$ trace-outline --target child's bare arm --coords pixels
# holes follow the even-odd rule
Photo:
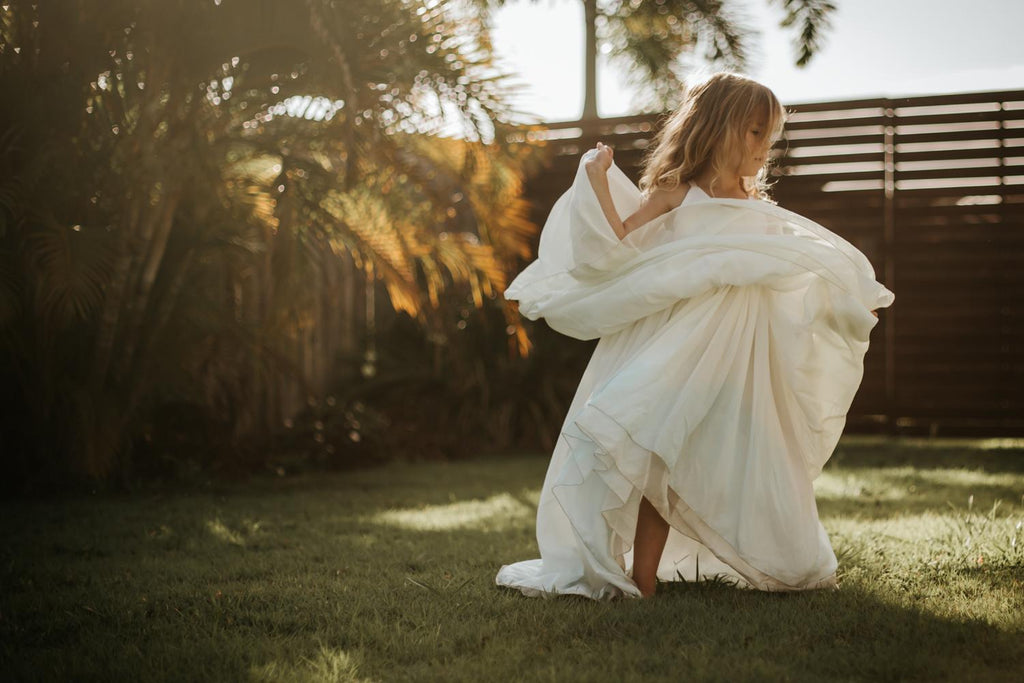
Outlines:
[[[598,142],[598,155],[585,163],[585,169],[603,212],[616,235],[621,240],[631,231],[671,209],[664,193],[654,192],[637,210],[623,221],[618,215],[611,197],[606,171],[611,167],[612,149]]]
[[[586,171],[603,212],[616,235],[621,240],[628,232],[623,221],[618,215],[611,197],[606,170],[593,160],[586,162]]]

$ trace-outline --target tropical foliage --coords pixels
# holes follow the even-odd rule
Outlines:
[[[759,31],[750,23],[736,0],[579,0],[583,4],[585,81],[582,120],[597,119],[597,56],[600,51],[626,75],[627,83],[637,87],[638,105],[657,110],[671,109],[678,104],[685,74],[700,64],[712,64],[720,68],[745,72],[751,64],[751,40]],[[823,45],[836,5],[829,0],[767,0],[767,4],[778,6],[784,14],[778,25],[795,33],[796,66],[806,66]],[[474,0],[483,8],[500,7],[514,0]]]
[[[200,459],[223,459],[271,436],[300,406],[325,400],[328,385],[351,368],[370,377],[376,364],[365,320],[374,320],[376,290],[434,340],[458,330],[450,301],[496,310],[504,320],[501,352],[520,358],[530,345],[516,314],[497,296],[536,231],[520,193],[523,173],[536,158],[533,149],[504,143],[509,125],[503,86],[479,21],[456,2],[413,3],[402,0],[306,0],[299,2],[117,0],[36,3],[5,1],[0,21],[0,82],[5,100],[0,119],[0,376],[13,409],[0,418],[7,467],[28,480],[51,482],[66,471],[96,479],[129,476],[142,454],[159,459],[160,442],[177,433]]]

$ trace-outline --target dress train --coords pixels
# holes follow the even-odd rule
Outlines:
[[[850,243],[813,221],[765,201],[711,198],[694,185],[680,206],[618,239],[605,218],[583,167],[590,151],[581,160],[573,185],[555,204],[542,231],[538,256],[504,292],[530,320],[543,317],[554,330],[578,339],[600,338],[569,408],[544,479],[537,515],[537,537],[541,558],[501,565],[494,581],[531,597],[576,594],[595,599],[641,596],[632,574],[632,547],[641,496],[647,497],[671,528],[656,576],[663,581],[724,578],[741,587],[763,590],[805,590],[834,586],[837,560],[818,516],[812,483],[835,448],[863,373],[863,359],[876,318],[870,311],[892,304],[895,295],[878,282],[867,258]],[[641,203],[639,191],[614,164],[607,175],[618,215],[630,215]]]

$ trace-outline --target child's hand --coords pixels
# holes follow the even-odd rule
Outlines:
[[[588,170],[595,170],[603,173],[608,171],[612,164],[613,156],[613,149],[600,142],[596,145],[597,153],[594,157],[586,162],[586,166]]]

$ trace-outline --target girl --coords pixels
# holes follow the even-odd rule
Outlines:
[[[785,123],[786,113],[770,89],[738,74],[718,73],[693,88],[654,139],[637,189],[614,164],[612,150],[602,144],[584,154],[572,186],[555,204],[542,230],[538,256],[504,292],[530,320],[543,317],[554,330],[581,339],[600,338],[571,404],[545,477],[537,514],[537,537],[541,558],[501,566],[495,582],[533,596],[576,594],[595,599],[653,596],[657,581],[720,578],[741,587],[772,591],[836,587],[836,558],[817,513],[812,484],[835,448],[863,372],[863,359],[878,307],[891,305],[895,295],[878,282],[867,258],[851,244],[815,222],[777,206],[767,195],[767,155]]]

